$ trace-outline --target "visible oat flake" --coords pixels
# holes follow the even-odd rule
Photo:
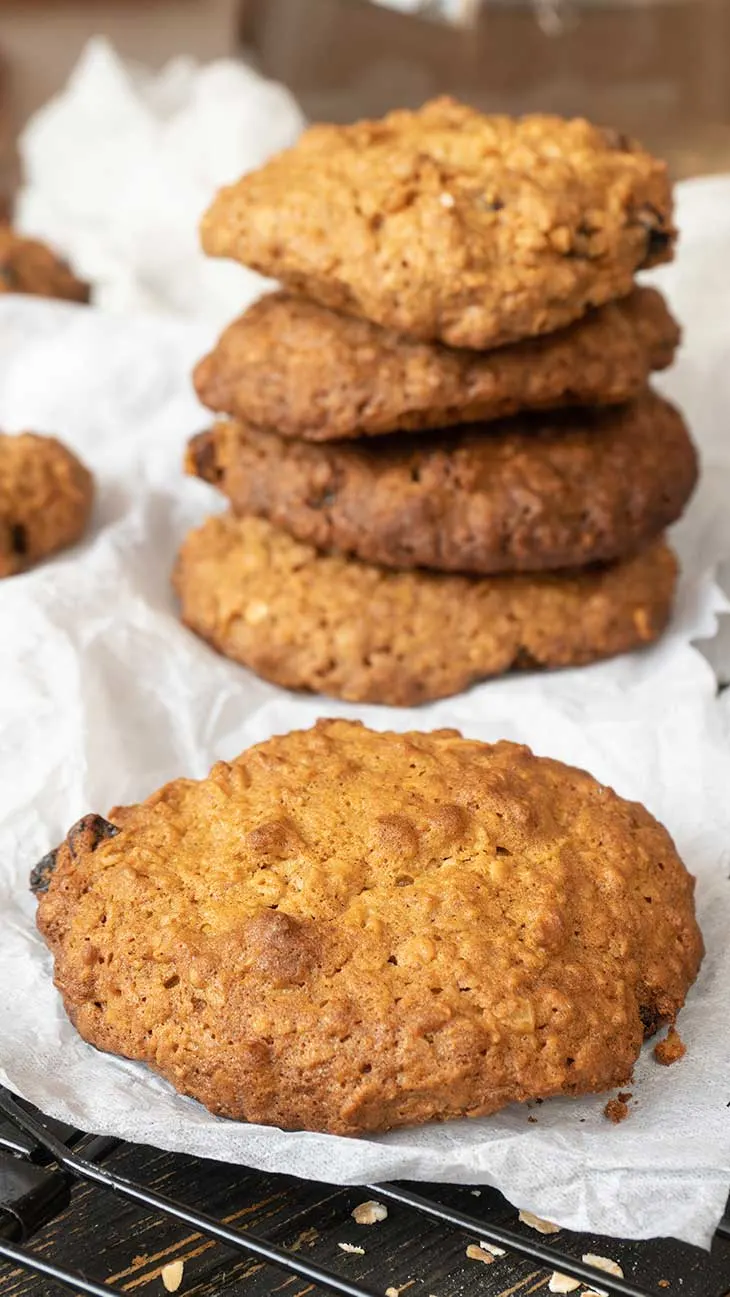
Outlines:
[[[385,1205],[373,1200],[370,1200],[355,1207],[351,1214],[355,1221],[361,1225],[371,1225],[377,1223],[386,1219],[388,1215],[388,1210]]]
[[[476,1244],[469,1244],[466,1249],[466,1256],[470,1259],[480,1261],[487,1264],[492,1264],[495,1259],[491,1253]]]
[[[446,208],[451,208],[456,204],[453,195],[447,192],[442,192],[439,197],[439,200],[442,206]]]
[[[519,1210],[519,1220],[531,1228],[542,1234],[547,1235],[559,1232],[560,1226],[539,1217],[531,1212]]]
[[[568,1294],[577,1290],[580,1286],[580,1281],[554,1270],[548,1284],[548,1292],[555,1294]]]
[[[161,1277],[163,1285],[167,1292],[172,1293],[177,1292],[181,1285],[183,1277],[184,1263],[181,1259],[169,1263],[164,1266],[161,1271]]]
[[[255,626],[264,621],[269,616],[269,606],[262,601],[254,600],[246,608],[244,614],[244,619],[246,624]]]
[[[480,1240],[479,1243],[480,1248],[492,1254],[493,1257],[498,1258],[506,1255],[505,1249],[487,1241]]]
[[[583,1262],[616,1277],[620,1278],[624,1277],[622,1267],[615,1261],[597,1254],[587,1253],[582,1256]]]

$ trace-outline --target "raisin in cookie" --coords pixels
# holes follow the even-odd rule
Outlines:
[[[561,574],[505,575],[479,578],[418,571],[398,572],[318,552],[259,519],[216,516],[188,536],[181,550],[174,577],[184,622],[221,653],[245,665],[267,680],[291,689],[316,691],[352,701],[408,706],[455,694],[477,681],[517,668],[580,666],[648,644],[662,633],[671,612],[677,562],[661,540],[628,562]]]
[[[261,515],[307,543],[396,568],[428,567],[437,570],[485,573],[556,569],[624,557],[639,549],[681,515],[697,477],[696,453],[679,412],[649,390],[638,401],[622,407],[525,416],[436,435],[385,437],[361,443],[297,443],[236,422],[222,422],[190,442],[187,469],[221,488],[237,513]]]
[[[521,117],[487,116],[444,97],[415,112],[397,111],[378,121],[362,121],[350,126],[318,125],[305,132],[298,143],[218,194],[202,223],[203,247],[210,255],[231,257],[283,282],[286,287],[325,306],[425,340],[439,339],[455,347],[485,348],[556,330],[581,316],[589,308],[630,293],[636,270],[671,258],[674,238],[670,187],[666,167],[631,139],[581,120],[539,115]]]
[[[521,410],[622,403],[638,396],[652,370],[671,365],[680,332],[658,291],[642,287],[623,300],[600,307],[560,332],[487,352],[461,350],[419,342],[283,292],[266,294],[225,330],[213,351],[197,364],[193,380],[201,402],[215,411],[275,430],[280,436],[325,441],[445,427],[460,423],[493,420]]]
[[[29,433],[10,435],[0,433],[0,578],[19,573],[46,557],[76,542],[87,527],[93,500],[93,477],[72,452],[56,439]]]
[[[375,733],[352,721],[323,720],[310,730],[273,738],[214,768],[204,780],[177,779],[140,804],[85,817],[41,866],[38,925],[52,953],[56,986],[79,1034],[99,1049],[144,1062],[217,1114],[256,1123],[354,1136],[434,1120],[491,1114],[511,1102],[602,1091],[626,1083],[645,1037],[676,1018],[701,963],[703,942],[694,914],[693,883],[667,831],[641,805],[624,800],[587,774],[508,742],[488,744],[464,740],[455,729],[425,733]]]

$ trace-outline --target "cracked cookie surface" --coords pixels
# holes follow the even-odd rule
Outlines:
[[[98,1048],[144,1062],[216,1113],[252,1122],[354,1135],[465,1115],[487,1115],[514,1101],[599,1091],[626,1083],[645,1035],[674,1020],[699,967],[703,942],[694,916],[693,883],[665,829],[641,805],[624,800],[585,773],[508,742],[488,744],[465,740],[454,730],[401,734],[372,732],[355,722],[323,719],[311,730],[275,737],[214,768],[205,780],[176,779],[140,804],[85,817],[56,852],[47,892],[39,898],[38,925],[54,956],[56,984],[79,1034]]]
[[[317,125],[304,132],[298,143],[219,193],[202,221],[202,243],[207,254],[234,258],[280,281],[292,291],[328,307],[422,339],[480,349],[554,331],[577,319],[589,308],[629,294],[636,270],[670,259],[675,235],[667,167],[629,138],[581,120],[534,114],[520,118],[487,116],[445,97],[428,103],[418,111],[396,111],[377,121],[362,121],[350,126]]]

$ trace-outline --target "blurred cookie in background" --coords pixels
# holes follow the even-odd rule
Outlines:
[[[21,236],[7,223],[0,226],[0,293],[17,293],[87,303],[90,299],[90,286],[75,275],[68,263],[40,241]]]
[[[54,438],[26,432],[16,435],[0,434],[0,578],[16,575],[43,559],[75,543],[85,531],[93,505],[94,484],[92,475],[71,450]]]

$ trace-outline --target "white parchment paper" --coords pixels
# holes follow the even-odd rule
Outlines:
[[[221,505],[211,489],[183,478],[179,466],[186,437],[206,423],[189,387],[189,368],[212,339],[211,323],[115,315],[59,304],[7,298],[0,301],[0,427],[57,432],[84,456],[98,477],[99,497],[91,534],[78,548],[24,576],[0,582],[0,1080],[52,1115],[139,1142],[339,1183],[396,1177],[495,1184],[516,1204],[570,1226],[634,1238],[668,1234],[707,1245],[730,1190],[730,1048],[727,1025],[730,969],[730,707],[717,695],[714,674],[691,641],[710,637],[726,600],[711,580],[714,564],[730,554],[730,278],[721,271],[730,259],[730,179],[686,185],[680,193],[680,220],[686,233],[680,261],[660,275],[682,317],[688,340],[676,368],[661,384],[683,404],[704,450],[704,482],[675,536],[685,569],[673,629],[656,648],[584,670],[495,682],[412,713],[288,696],[217,656],[178,625],[168,578],[175,550],[187,528]],[[334,714],[359,716],[375,727],[425,728],[453,723],[474,737],[519,739],[541,752],[584,766],[626,796],[641,799],[668,826],[698,883],[698,906],[709,953],[680,1022],[688,1056],[668,1071],[644,1052],[632,1087],[637,1103],[629,1120],[614,1128],[601,1115],[605,1097],[545,1103],[528,1126],[526,1109],[515,1106],[486,1121],[458,1122],[360,1140],[291,1133],[217,1120],[142,1067],[101,1055],[75,1036],[52,986],[50,961],[36,932],[26,873],[80,814],[143,797],[168,778],[205,775],[212,762],[269,735]]]
[[[25,183],[16,206],[16,225],[25,232],[52,241],[93,284],[96,303],[113,310],[154,309],[197,317],[208,315],[222,326],[261,292],[268,282],[251,270],[206,259],[199,247],[196,224],[217,188],[262,163],[269,154],[294,142],[305,121],[293,97],[283,86],[267,80],[238,60],[220,60],[204,66],[187,57],[177,58],[156,74],[124,63],[104,38],[90,41],[63,92],[35,115],[23,133],[20,148]]]

